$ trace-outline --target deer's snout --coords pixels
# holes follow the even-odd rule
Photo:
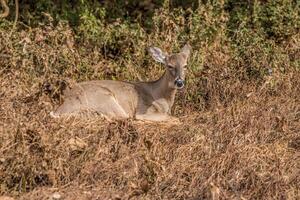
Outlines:
[[[178,89],[182,89],[184,87],[185,83],[185,81],[183,79],[179,78],[177,78],[174,83],[175,83],[175,84]]]

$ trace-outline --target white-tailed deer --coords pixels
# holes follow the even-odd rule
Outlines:
[[[171,116],[171,108],[174,102],[176,91],[184,87],[185,73],[187,62],[191,49],[190,45],[186,44],[179,53],[169,55],[156,47],[149,48],[149,51],[153,58],[157,61],[164,64],[166,69],[165,72],[158,80],[150,82],[139,82],[133,83],[120,81],[104,80],[89,81],[79,83],[74,87],[66,91],[65,96],[65,100],[63,104],[57,108],[56,112],[51,112],[51,116],[57,117],[80,113],[82,111],[88,110],[99,114],[109,120],[114,119],[119,119],[134,118],[139,120],[152,121],[170,121],[177,120],[177,118]]]

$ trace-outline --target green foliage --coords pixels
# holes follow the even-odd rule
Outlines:
[[[117,29],[122,32],[124,28],[129,29],[127,32],[139,28],[136,24],[138,24],[149,33],[159,24],[164,30],[170,28],[182,29],[179,34],[184,35],[183,39],[189,38],[198,42],[200,40],[213,40],[215,35],[220,31],[230,35],[231,33],[240,29],[247,28],[257,31],[261,30],[266,36],[275,40],[280,41],[295,34],[299,31],[300,21],[299,13],[300,7],[299,1],[291,0],[277,1],[248,1],[238,0],[216,1],[195,1],[191,0],[182,2],[183,1],[171,0],[166,1],[160,0],[146,0],[140,1],[136,0],[124,1],[119,0],[109,1],[88,1],[86,0],[74,1],[61,0],[63,1],[44,0],[40,1],[31,1],[21,2],[21,12],[23,17],[22,21],[34,26],[43,20],[43,13],[49,13],[56,21],[65,20],[69,22],[77,32],[81,34],[82,40],[91,39],[96,41],[100,37],[107,32],[106,28],[116,23],[126,24],[123,28]],[[172,17],[175,27],[169,27],[163,24],[161,20],[166,20],[166,16]],[[115,32],[112,36],[113,38],[117,31],[111,30]]]
[[[251,28],[257,30],[262,29],[266,36],[270,37],[276,40],[282,40],[294,34],[299,30],[300,22],[299,13],[300,5],[298,1],[291,0],[277,1],[254,1],[250,2],[242,1],[229,1],[227,9],[230,11],[231,18],[229,26],[233,29],[244,27]]]
[[[257,21],[259,27],[262,27],[266,34],[273,39],[281,41],[292,35],[297,33],[299,31],[300,23],[300,14],[299,16],[300,8],[300,2],[293,0],[277,0],[275,1],[268,1],[264,3],[258,2],[254,7],[254,21]]]

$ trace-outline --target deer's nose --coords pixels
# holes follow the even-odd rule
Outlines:
[[[180,89],[182,89],[184,86],[184,80],[180,78],[177,78],[175,81],[175,85]]]

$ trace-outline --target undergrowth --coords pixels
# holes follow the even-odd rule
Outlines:
[[[300,3],[294,0],[272,1],[244,1],[240,0],[210,1],[143,0],[121,1],[76,1],[28,0],[20,2],[20,17],[15,30],[10,37],[10,31],[13,26],[14,1],[9,1],[12,15],[0,21],[0,79],[1,83],[0,98],[0,193],[26,199],[39,199],[55,190],[65,193],[65,199],[80,198],[121,199],[125,198],[152,199],[299,199],[299,175],[300,101]],[[164,68],[153,61],[147,52],[148,47],[157,46],[170,53],[178,51],[187,41],[194,49],[188,64],[187,88],[177,94],[173,114],[180,118],[182,126],[171,126],[141,125],[133,121],[104,122],[99,119],[82,120],[74,119],[56,121],[49,117],[49,112],[61,102],[63,91],[68,86],[80,81],[102,79],[137,81],[157,79],[163,72]]]

